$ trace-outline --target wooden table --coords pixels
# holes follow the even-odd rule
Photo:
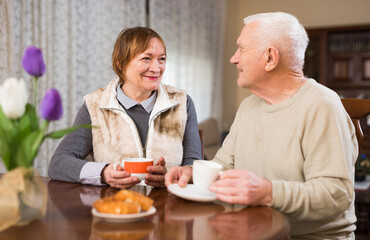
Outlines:
[[[0,233],[0,240],[17,239],[50,239],[54,240],[63,239],[69,240],[78,239],[127,239],[131,240],[140,239],[167,239],[171,240],[182,239],[186,240],[237,239],[290,239],[290,224],[284,216],[272,208],[262,207],[238,208],[237,206],[225,204],[220,202],[208,203],[193,202],[182,199],[168,193],[166,189],[159,189],[142,186],[138,186],[133,189],[154,199],[154,205],[157,210],[155,214],[146,220],[132,223],[108,223],[91,215],[92,203],[99,198],[112,195],[119,190],[108,187],[101,187],[85,185],[49,180],[49,178],[42,178],[48,187],[48,209],[44,218],[21,227],[12,227]]]

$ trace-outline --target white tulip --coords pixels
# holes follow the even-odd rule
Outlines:
[[[19,118],[23,115],[25,111],[25,107],[27,103],[28,96],[26,86],[24,80],[22,79],[19,80],[15,78],[8,78],[0,87],[0,105],[4,113],[8,118],[13,119]]]

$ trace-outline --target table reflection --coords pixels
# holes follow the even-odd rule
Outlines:
[[[218,231],[209,224],[209,220],[214,216],[226,210],[222,205],[215,203],[204,203],[188,201],[177,197],[173,195],[169,195],[166,205],[165,212],[165,219],[167,223],[172,224],[177,224],[186,223],[191,230],[192,234],[192,239],[197,240],[218,239]]]
[[[222,239],[236,239],[234,240],[243,239],[286,239],[286,237],[290,232],[290,227],[284,223],[287,221],[283,216],[272,209],[267,207],[261,207],[257,208],[246,208],[236,212],[229,212],[217,214],[214,218],[210,220],[210,225],[217,229]]]
[[[155,214],[140,221],[127,223],[112,223],[99,218],[93,217],[91,213],[92,205],[96,200],[114,195],[119,189],[107,187],[83,185],[79,184],[55,181],[43,178],[48,185],[49,202],[46,215],[43,219],[24,226],[10,228],[0,233],[0,239],[66,239],[70,240],[77,239],[127,239],[160,240],[164,239],[179,240],[248,239],[290,239],[290,224],[284,216],[272,208],[247,208],[241,209],[237,206],[218,202],[203,203],[185,200],[168,193],[166,188],[155,188],[138,185],[130,189],[148,196],[154,200],[153,206],[157,209]]]
[[[92,228],[90,240],[117,239],[137,240],[142,239],[148,236],[152,231],[155,225],[150,221],[144,221],[129,223],[121,224],[105,222],[99,219],[94,217],[92,224]]]
[[[191,225],[184,221],[178,222],[167,221],[166,214],[168,212],[170,205],[174,203],[175,199],[170,195],[168,194],[166,189],[162,188],[163,189],[156,189],[150,192],[149,196],[154,200],[154,205],[157,209],[157,213],[153,220],[155,223],[155,227],[150,239],[164,239],[183,240],[187,239],[188,232],[191,232]]]

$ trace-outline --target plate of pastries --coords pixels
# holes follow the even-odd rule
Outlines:
[[[139,221],[153,214],[157,211],[153,205],[153,200],[148,197],[136,192],[124,189],[118,192],[112,196],[100,199],[94,202],[92,210],[92,214],[96,217],[101,218],[107,221],[114,222],[130,222]]]

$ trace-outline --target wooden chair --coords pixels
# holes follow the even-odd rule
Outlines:
[[[370,113],[370,100],[368,99],[343,98],[345,99],[342,99],[342,103],[347,112],[351,118],[353,123],[355,127],[359,150],[359,152],[364,138],[364,136],[360,123],[360,119],[367,117]]]

